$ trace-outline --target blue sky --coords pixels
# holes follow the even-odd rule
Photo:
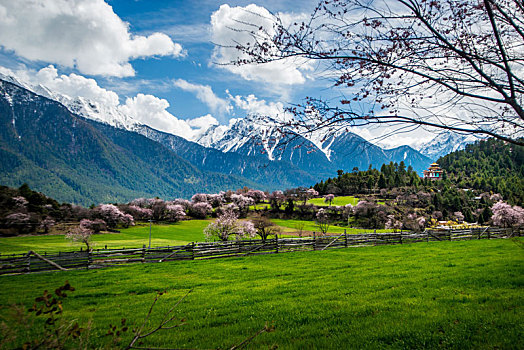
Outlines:
[[[289,62],[266,67],[247,67],[217,66],[216,62],[226,62],[235,56],[234,50],[217,47],[215,43],[229,44],[242,39],[239,34],[227,29],[236,21],[256,21],[278,13],[291,20],[303,19],[316,5],[316,1],[218,1],[102,0],[36,0],[0,0],[0,63],[4,73],[11,72],[34,83],[39,83],[71,96],[83,94],[87,97],[111,103],[156,128],[184,136],[187,126],[178,121],[201,118],[191,126],[217,122],[227,124],[229,119],[243,117],[250,113],[267,114],[281,113],[283,107],[299,102],[306,96],[330,98],[340,95],[331,86],[331,82],[316,74],[314,65],[301,62]],[[372,134],[381,134],[360,129],[361,135],[369,139]],[[413,142],[408,139],[392,141],[392,145]]]

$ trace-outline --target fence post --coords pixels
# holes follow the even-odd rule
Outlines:
[[[403,244],[402,237],[402,231],[399,236],[400,240],[399,238],[400,244]]]
[[[191,247],[191,257],[193,261],[195,258],[194,248],[195,246],[195,242],[192,242]]]
[[[316,250],[316,233],[314,230],[313,235],[313,250]]]
[[[348,245],[348,242],[347,233],[346,229],[344,229],[345,242],[345,246],[347,249]]]
[[[427,238],[427,242],[429,242],[429,230],[426,230]]]
[[[27,272],[31,272],[31,254],[29,254],[28,259],[27,268]]]
[[[490,228],[488,227],[486,231],[487,233],[487,238],[490,239]]]
[[[142,262],[145,262],[146,246],[147,245],[143,244],[142,253]]]
[[[278,243],[279,245],[278,240],[278,234],[275,234],[276,251],[276,253],[279,253],[279,248]]]
[[[450,229],[448,231],[449,235],[449,239],[451,242],[452,238],[452,230]]]

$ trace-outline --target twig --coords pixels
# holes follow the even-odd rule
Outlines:
[[[251,342],[252,340],[261,334],[266,332],[268,333],[273,332],[275,328],[274,325],[268,326],[268,323],[266,322],[265,326],[256,333],[247,338],[243,341],[237,345],[232,346],[229,350],[234,350],[239,349]]]
[[[178,327],[183,325],[186,323],[183,321],[176,325],[170,326],[166,326],[167,324],[175,319],[175,315],[170,315],[174,310],[194,289],[191,289],[175,303],[175,304],[164,316],[158,325],[158,326],[149,331],[145,334],[141,334],[150,317],[152,313],[153,309],[159,298],[163,293],[159,293],[155,298],[142,324],[135,333],[135,335],[129,344],[125,349],[133,349],[131,348],[140,349],[145,349],[136,347],[133,345],[139,340],[145,338],[153,334],[162,329],[170,329]],[[146,348],[149,349],[155,349],[153,348]]]

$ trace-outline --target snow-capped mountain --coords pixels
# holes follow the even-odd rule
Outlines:
[[[435,161],[439,158],[443,156],[452,152],[464,149],[467,144],[473,143],[479,139],[477,136],[469,134],[469,135],[455,133],[450,131],[443,131],[436,135],[433,139],[419,147],[419,152]]]
[[[141,124],[131,117],[123,113],[114,106],[107,105],[79,96],[70,96],[53,91],[41,84],[33,85],[18,78],[0,73],[0,79],[14,84],[30,91],[36,94],[58,102],[65,106],[70,112],[85,118],[104,123],[122,129],[133,130]]]
[[[384,163],[404,161],[405,165],[411,165],[415,169],[420,171],[425,168],[431,163],[430,159],[408,146],[403,146],[392,149],[384,149],[353,133],[344,131],[329,135],[324,131],[298,134],[291,130],[287,130],[256,117],[249,117],[233,121],[228,127],[220,126],[211,127],[199,138],[194,141],[209,147],[215,148],[224,152],[236,152],[247,156],[256,155],[266,155],[269,160],[282,160],[290,163],[313,174],[317,174],[322,177],[330,176],[339,169],[350,171],[355,167],[366,170],[370,165],[379,167]]]
[[[379,167],[384,163],[404,161],[408,165],[419,171],[426,168],[432,161],[410,147],[406,146],[400,149],[385,150],[350,132],[341,132],[331,135],[322,130],[311,133],[299,133],[291,129],[284,130],[278,125],[256,116],[230,120],[229,125],[211,125],[194,139],[185,141],[193,141],[206,148],[212,148],[228,154],[236,154],[238,159],[233,162],[240,175],[244,175],[246,156],[260,168],[265,168],[269,164],[280,161],[285,162],[292,172],[300,170],[308,173],[314,178],[319,180],[332,175],[338,170],[350,171],[355,167],[366,170],[369,165]],[[166,136],[159,136],[155,130],[139,122],[131,116],[125,114],[122,109],[110,104],[106,105],[80,96],[69,96],[55,92],[42,85],[33,86],[18,79],[0,75],[2,79],[12,82],[35,93],[59,102],[76,115],[122,129],[139,133],[154,140],[166,140]],[[214,171],[230,173],[231,159],[220,168],[219,164],[211,164],[213,161],[194,159],[193,154],[212,154],[208,152],[185,152],[187,160],[189,157],[195,166],[202,167],[211,166]],[[181,140],[165,142],[176,152],[182,149],[195,149],[195,144],[180,148]],[[263,180],[257,171],[255,182]],[[266,163],[260,165],[261,159]]]
[[[69,96],[54,92],[41,85],[30,85],[10,76],[0,74],[0,79],[11,83],[36,94],[58,102],[75,115],[110,126],[139,134],[161,144],[174,152],[179,156],[201,170],[221,173],[229,175],[239,176],[259,184],[261,189],[278,189],[312,185],[321,179],[317,174],[310,174],[296,167],[288,162],[271,162],[265,156],[261,156],[254,153],[248,156],[234,152],[225,152],[212,148],[206,147],[178,136],[156,130],[137,121],[124,113],[120,109],[80,97],[73,98]],[[12,96],[4,96],[9,101]],[[101,125],[93,124],[100,129]]]

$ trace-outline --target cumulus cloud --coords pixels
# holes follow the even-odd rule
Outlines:
[[[202,85],[190,83],[182,79],[178,79],[173,82],[175,86],[183,90],[191,92],[195,94],[198,99],[204,103],[215,113],[224,114],[228,113],[233,109],[229,102],[223,99],[218,97],[213,91],[211,87],[207,85]]]
[[[133,59],[154,56],[171,56],[176,57],[185,55],[181,45],[172,41],[166,34],[154,33],[148,36],[133,35],[129,31],[129,24],[121,20],[114,12],[111,6],[101,0],[55,0],[51,1],[41,0],[0,0],[0,45],[5,49],[14,51],[17,55],[33,61],[44,61],[75,68],[85,74],[122,77],[134,75],[134,70],[129,61]]]
[[[34,77],[33,81],[46,87],[50,90],[67,96],[71,98],[75,98],[79,96],[95,101],[108,106],[116,107],[119,103],[119,97],[115,92],[101,88],[94,79],[90,79],[73,73],[69,75],[58,75],[58,70],[53,66],[51,65],[38,71]]]
[[[238,95],[234,96],[228,92],[229,99],[234,103],[236,107],[240,109],[245,111],[249,115],[254,115],[265,116],[281,121],[288,121],[291,117],[290,113],[286,113],[284,106],[282,102],[268,102],[262,99],[258,99],[255,95],[251,94],[247,96],[242,96]]]
[[[120,111],[125,114],[130,116],[137,121],[150,126],[158,130],[183,137],[187,139],[192,140],[199,135],[207,130],[212,125],[218,124],[217,120],[209,114],[205,116],[190,120],[182,120],[177,118],[167,111],[169,105],[168,101],[152,95],[148,95],[139,93],[134,98],[127,98],[125,104],[119,107]]]
[[[140,123],[161,131],[173,134],[190,140],[194,140],[212,126],[220,124],[212,115],[208,114],[197,118],[185,120],[177,118],[167,110],[170,105],[168,101],[149,94],[140,94],[126,99],[124,104],[120,104],[118,94],[113,91],[100,87],[94,79],[89,79],[77,74],[60,75],[55,67],[51,65],[36,71],[24,69],[13,70],[0,66],[0,74],[13,78],[22,85],[38,93],[43,93],[48,96],[47,92],[42,90],[41,85],[51,92],[49,97],[63,100],[57,94],[64,95],[71,99],[75,99],[80,97],[100,104],[103,110],[114,110],[117,115],[120,113]],[[101,113],[95,117],[111,123],[108,119],[114,117],[115,113]]]
[[[254,30],[260,33],[265,31],[271,35],[273,32],[274,16],[265,8],[253,4],[243,7],[234,7],[224,4],[215,12],[211,16],[211,39],[216,45],[212,57],[213,62],[226,65],[219,66],[239,75],[244,79],[279,85],[292,85],[305,83],[306,79],[301,72],[310,68],[306,61],[288,59],[257,65],[246,65],[238,66],[226,64],[247,57],[234,48],[239,43],[247,43],[253,40],[250,32]],[[287,14],[282,17],[289,19],[294,16]]]

